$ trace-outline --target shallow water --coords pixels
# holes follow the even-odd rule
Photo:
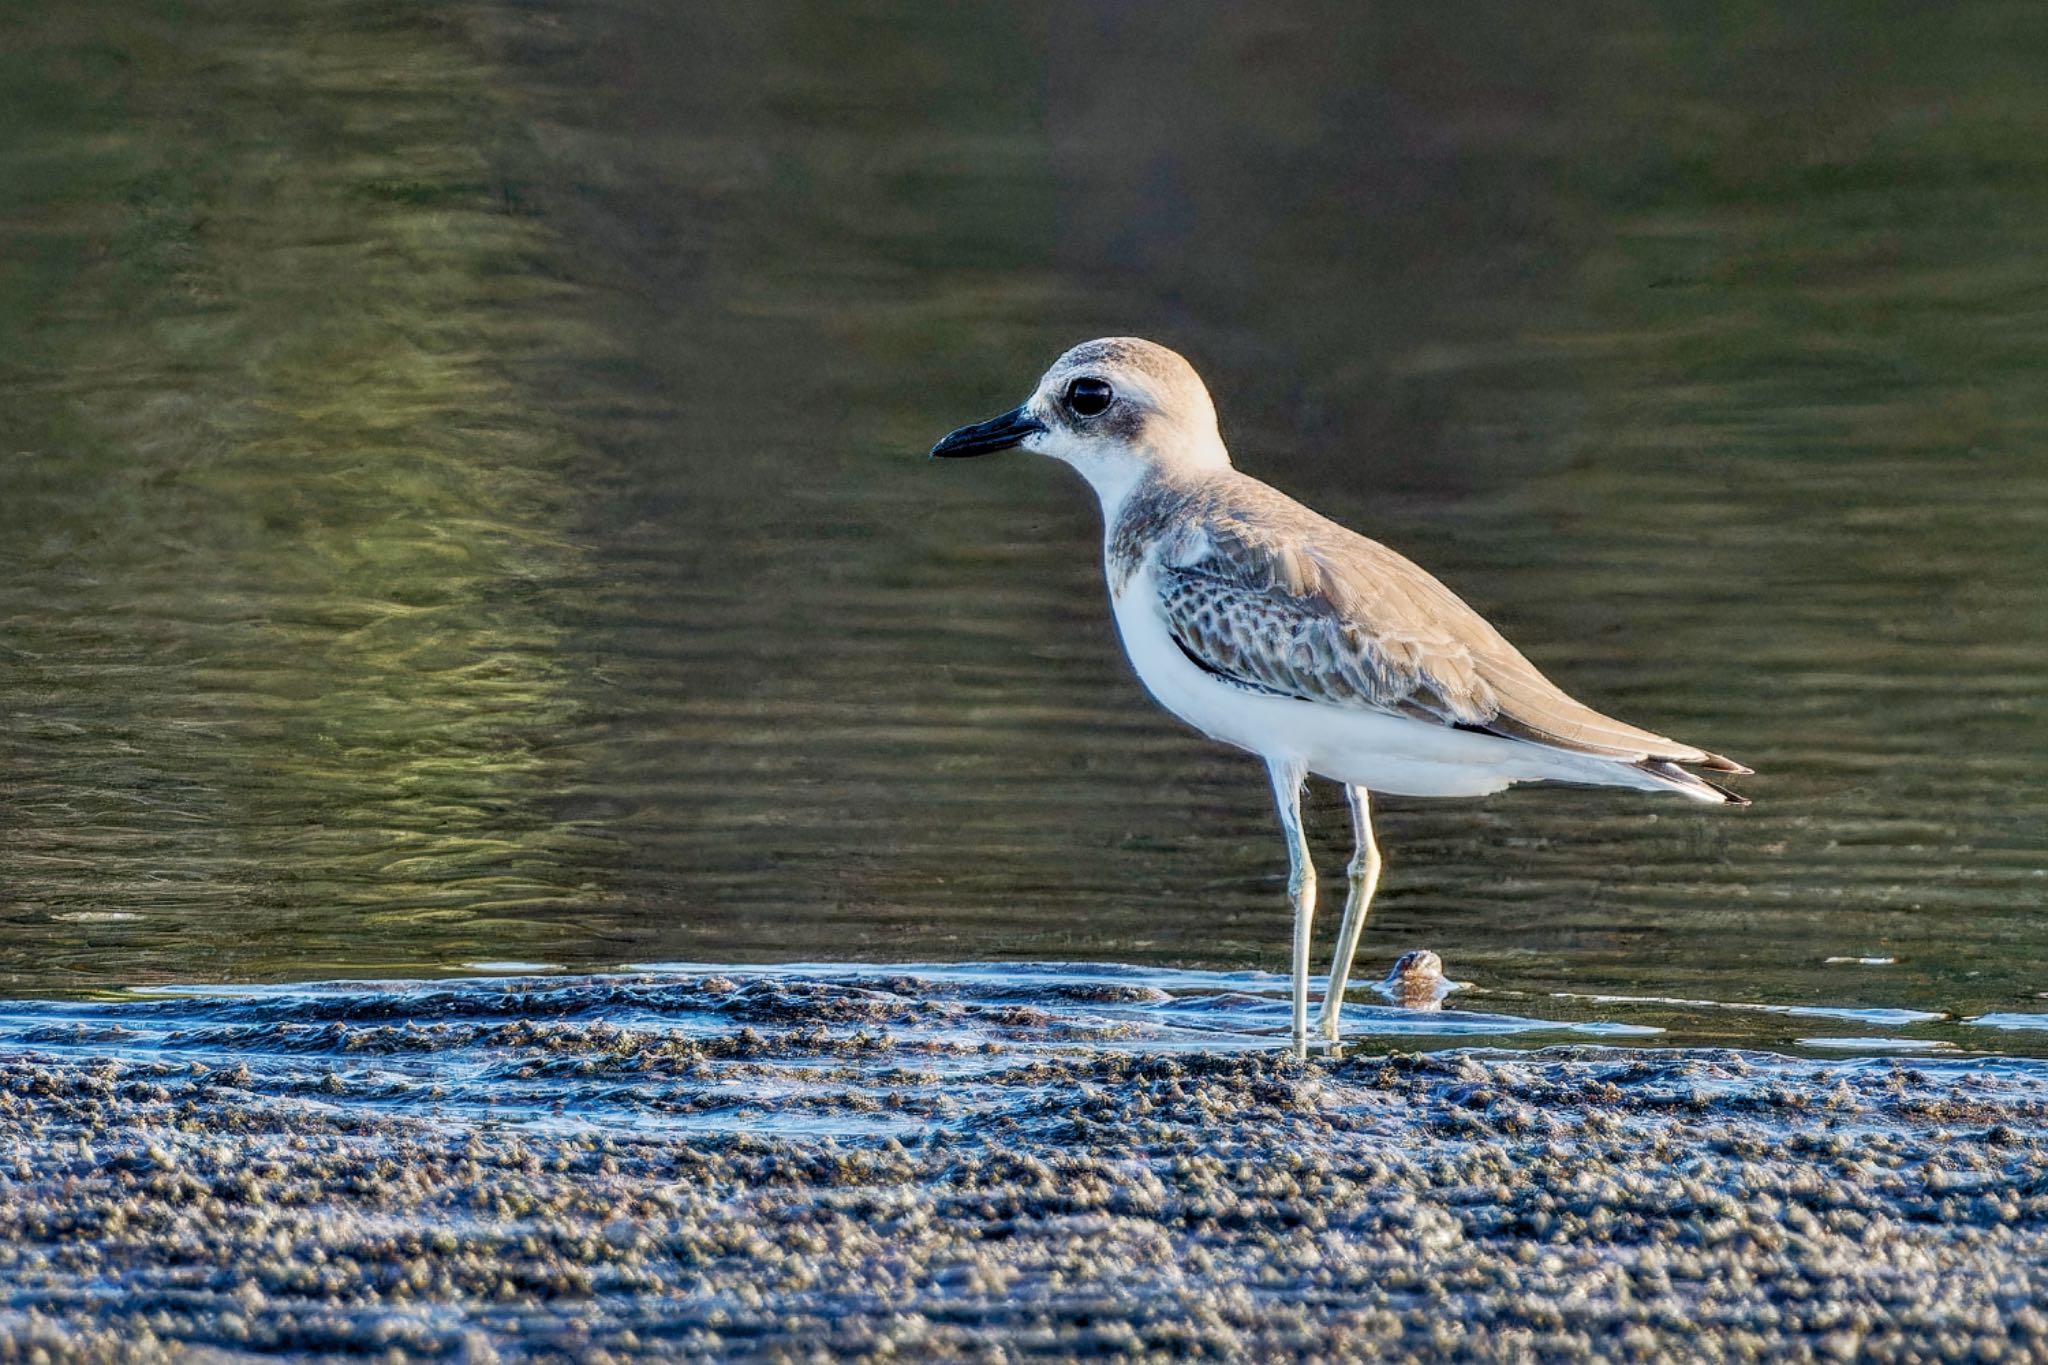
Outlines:
[[[976,1079],[1036,1059],[1056,1067],[1103,1055],[1284,1054],[1290,1029],[1286,977],[1255,970],[1222,972],[1077,963],[793,964],[766,968],[656,963],[609,975],[488,976],[474,979],[151,988],[88,1002],[19,1001],[0,1011],[0,1047],[202,1068],[253,1067],[265,1091],[298,1092],[349,1059],[376,1059],[349,1075],[351,1102],[424,1106],[442,1117],[554,1119],[603,1128],[614,1104],[637,1110],[647,1103],[615,1069],[568,1066],[529,1085],[511,1058],[537,1048],[598,1055],[626,1045],[662,1050],[725,1046],[750,1027],[811,1039],[778,1060],[741,1049],[752,1064],[729,1098],[748,1111],[747,1130],[873,1136],[890,1130],[857,1096],[864,1089],[904,1089],[906,1057],[917,1058],[919,1097],[969,1113]],[[1529,1049],[1575,1044],[1605,1048],[1700,1048],[1737,1027],[1805,1064],[1749,1054],[1756,1088],[1784,1076],[1811,1079],[1842,1052],[1941,1064],[1959,1075],[1982,1068],[2048,1085],[2036,1062],[1999,1058],[2020,1015],[1959,1019],[1909,1011],[1819,1006],[1731,1006],[1703,1001],[1530,998],[1459,983],[1443,1004],[1417,1007],[1362,999],[1345,1010],[1342,1047],[1320,1059],[1452,1046]],[[735,1120],[727,1108],[692,1103],[705,1130],[726,1131]],[[1730,1025],[1725,1013],[1761,1016]],[[804,1070],[833,1057],[827,1072]]]
[[[2019,1058],[1805,1059],[1726,1049],[1612,1047],[1585,1029],[1515,1032],[1530,1021],[1470,1012],[1360,1011],[1361,1043],[1347,1058],[1298,1061],[1274,1047],[1284,1019],[1267,975],[1049,966],[673,971],[608,976],[183,990],[102,1002],[15,1002],[0,1013],[0,1352],[93,1360],[184,1359],[191,1347],[531,1359],[931,1358],[1008,1354],[1518,1360],[1630,1354],[1757,1360],[1986,1358],[2048,1346],[2040,1290],[2048,1263],[2048,1067]],[[1514,1046],[1396,1052],[1430,1033]]]
[[[1633,11],[1474,23],[1457,11],[1001,10],[618,4],[551,16],[504,6],[87,4],[14,10],[0,24],[0,992],[56,996],[150,983],[460,973],[466,963],[1071,960],[1266,973],[1285,962],[1281,854],[1254,765],[1178,731],[1128,680],[1103,609],[1092,506],[1060,471],[1017,460],[933,468],[919,457],[936,434],[1010,404],[1064,344],[1114,329],[1171,341],[1209,376],[1240,463],[1436,569],[1586,700],[1750,762],[1754,810],[1722,817],[1618,794],[1522,791],[1479,803],[1384,802],[1388,874],[1365,943],[1369,979],[1406,948],[1436,948],[1488,1011],[1633,1023],[1690,1039],[1795,1046],[1807,1035],[2040,1052],[2048,951],[2048,472],[2048,309],[2048,20],[2035,8],[1976,2],[1873,19],[1859,6],[1734,18]],[[1327,872],[1346,855],[1329,793],[1312,813]]]

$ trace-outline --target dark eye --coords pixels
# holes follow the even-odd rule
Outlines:
[[[1114,392],[1110,384],[1099,379],[1086,377],[1073,380],[1066,389],[1066,402],[1071,411],[1082,417],[1091,417],[1104,412],[1113,400]]]

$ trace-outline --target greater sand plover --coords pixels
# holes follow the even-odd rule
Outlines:
[[[1018,448],[1063,460],[1085,476],[1103,506],[1105,571],[1117,626],[1131,665],[1154,698],[1186,724],[1265,760],[1289,854],[1292,910],[1292,1036],[1297,1052],[1306,1045],[1309,947],[1317,883],[1299,812],[1302,784],[1311,772],[1345,786],[1357,846],[1318,1031],[1336,1041],[1343,993],[1382,863],[1370,825],[1369,793],[1432,797],[1479,796],[1525,781],[1552,781],[1674,793],[1719,806],[1748,802],[1680,765],[1728,775],[1751,771],[1727,758],[1609,718],[1559,690],[1472,608],[1419,566],[1232,467],[1206,387],[1188,362],[1173,350],[1135,338],[1107,338],[1075,346],[1049,368],[1026,403],[990,420],[958,429],[932,448],[933,457],[965,457]]]

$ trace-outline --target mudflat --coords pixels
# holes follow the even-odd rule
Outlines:
[[[1568,1045],[1408,1053],[1375,1044],[1344,1058],[1295,1062],[1229,1031],[1250,997],[1085,975],[966,979],[852,970],[830,978],[730,971],[449,983],[359,984],[0,1008],[0,1355],[127,1359],[253,1349],[515,1359],[1132,1356],[1867,1358],[2021,1358],[2048,1353],[2048,1068],[2012,1058],[1818,1061],[1730,1051]]]

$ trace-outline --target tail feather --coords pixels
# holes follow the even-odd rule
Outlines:
[[[1710,771],[1735,775],[1751,775],[1754,770],[1724,756],[1707,752],[1698,765]]]
[[[1669,760],[1661,759],[1646,759],[1632,766],[1696,800],[1741,807],[1752,804],[1748,799]],[[1709,762],[1702,765],[1716,772],[1743,774],[1753,771],[1711,755],[1717,762]]]

